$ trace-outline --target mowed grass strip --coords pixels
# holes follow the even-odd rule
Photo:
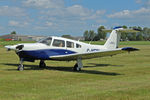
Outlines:
[[[84,67],[81,72],[72,72],[72,68],[76,62],[66,62],[50,61],[46,61],[47,67],[46,69],[39,69],[38,67],[39,61],[34,62],[36,63],[24,62],[25,70],[20,72],[16,70],[19,62],[19,59],[13,51],[7,52],[5,48],[0,47],[0,100],[58,100],[149,100],[150,98],[150,45],[130,45],[129,46],[138,48],[141,50],[139,51],[128,54],[128,53],[118,55],[111,57],[98,58],[86,60],[83,61]],[[125,47],[129,45],[122,45],[119,47]]]

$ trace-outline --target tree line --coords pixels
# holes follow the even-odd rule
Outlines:
[[[146,27],[143,28],[138,26],[129,27],[125,26],[121,26],[125,29],[133,29],[140,30],[139,32],[135,33],[127,32],[129,33],[122,33],[121,36],[121,41],[150,41],[150,28]],[[94,40],[92,41],[106,40],[107,36],[108,38],[108,33],[102,30],[107,29],[103,26],[100,26],[97,30],[97,32],[96,32],[93,30],[86,30],[83,35],[83,36],[86,42],[87,41],[91,41]]]

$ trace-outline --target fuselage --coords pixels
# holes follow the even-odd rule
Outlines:
[[[106,48],[102,45],[93,45],[89,44],[74,40],[64,38],[60,37],[56,37],[52,36],[53,37],[48,37],[39,41],[40,42],[35,43],[31,43],[19,44],[15,46],[13,46],[13,50],[16,46],[16,48],[19,46],[23,46],[20,50],[16,50],[16,52],[20,58],[23,58],[28,61],[41,60],[56,60],[58,59],[53,59],[54,56],[64,56],[80,54],[95,52],[97,52],[101,50],[106,50]],[[74,60],[74,58],[70,59],[68,60]],[[63,59],[65,61],[69,59]]]

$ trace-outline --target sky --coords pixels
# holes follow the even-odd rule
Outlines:
[[[133,26],[150,27],[150,0],[0,0],[0,35],[8,34],[12,32],[12,31],[16,31],[18,35],[19,34],[24,35],[55,36],[60,36],[66,34],[74,36],[82,36],[85,30],[93,30],[96,32],[98,27],[102,25],[109,29],[116,26],[126,25],[127,26]]]

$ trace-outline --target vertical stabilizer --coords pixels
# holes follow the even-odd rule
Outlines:
[[[120,40],[120,33],[117,32],[117,29],[116,29],[112,31],[109,37],[104,45],[104,47],[106,47],[108,49],[114,49],[118,48],[118,47]]]

